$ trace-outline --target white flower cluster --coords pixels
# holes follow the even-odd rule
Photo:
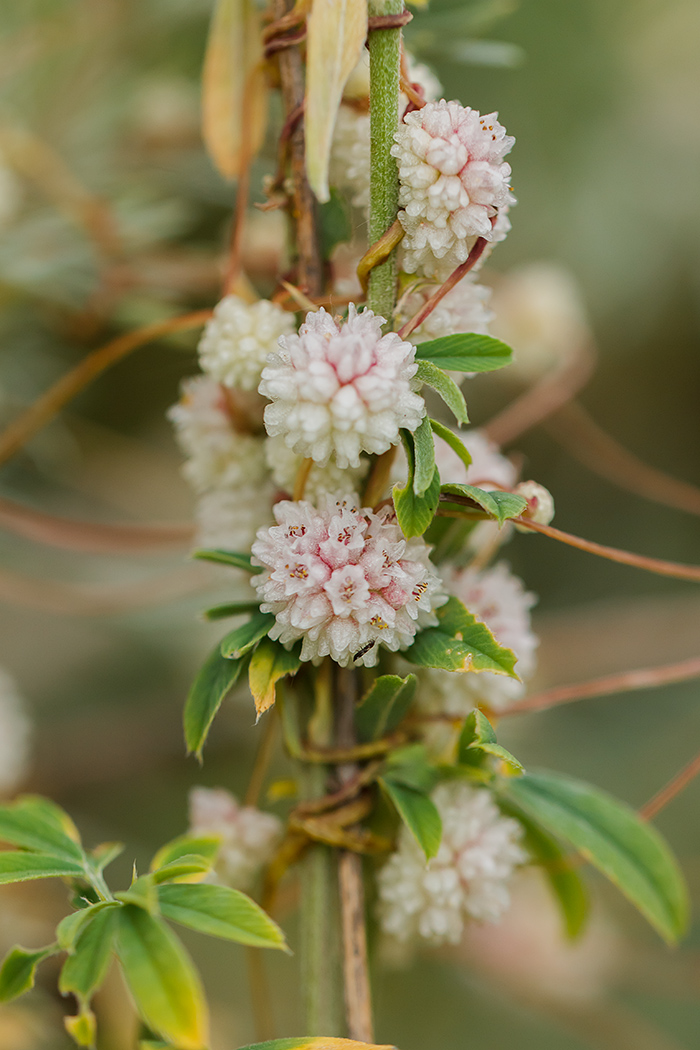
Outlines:
[[[288,647],[303,637],[301,660],[317,662],[327,655],[342,666],[376,665],[380,645],[394,652],[410,645],[418,628],[436,624],[433,609],[444,602],[440,581],[429,561],[429,549],[422,538],[405,539],[395,520],[393,508],[386,507],[377,513],[361,506],[354,495],[338,498],[326,496],[318,509],[307,501],[281,501],[274,506],[277,526],[260,530],[252,549],[254,562],[265,570],[252,579],[261,599],[261,611],[275,614],[276,622],[269,635]]]
[[[424,400],[413,390],[412,381],[417,369],[414,346],[393,333],[382,335],[381,327],[385,320],[367,309],[359,313],[351,303],[347,322],[337,323],[324,309],[308,314],[298,334],[281,336],[277,353],[270,355],[268,366],[264,369],[259,390],[273,402],[265,409],[265,426],[270,436],[283,435],[287,445],[295,452],[325,466],[332,456],[340,469],[359,466],[361,452],[381,453],[398,443],[400,428],[416,430],[425,412]]]
[[[316,504],[324,493],[337,492],[349,487],[355,491],[367,473],[370,461],[366,459],[361,460],[358,466],[342,470],[332,458],[324,467],[314,462],[309,472],[304,491],[305,498]],[[265,456],[275,484],[287,495],[291,495],[300,466],[304,459],[287,446],[283,435],[269,437],[265,443]]]
[[[258,387],[262,370],[270,353],[275,350],[279,337],[294,331],[294,316],[266,299],[250,304],[234,295],[228,295],[217,304],[213,318],[208,322],[199,344],[199,357],[203,371],[228,387],[250,391]]]
[[[412,334],[413,342],[418,343],[458,333],[489,334],[489,325],[495,316],[489,307],[491,288],[478,284],[471,274],[461,281],[441,300],[424,321]],[[418,312],[418,311],[436,290],[437,285],[422,285],[403,300],[401,304],[401,319],[407,320]]]
[[[283,835],[283,825],[279,818],[250,806],[241,806],[233,795],[225,789],[210,789],[202,787],[196,787],[191,790],[189,798],[190,818],[189,834],[197,836],[211,834],[220,836],[221,845],[214,873],[217,881],[240,890],[249,889],[260,869],[272,859],[273,854]]]
[[[400,220],[404,229],[404,267],[409,272],[420,271],[427,276],[443,277],[465,260],[477,237],[495,240],[493,224],[500,210],[515,202],[509,187],[511,169],[504,159],[515,141],[498,121],[495,113],[482,116],[477,111],[453,101],[440,100],[406,115],[396,134],[392,152],[398,161],[400,180]]]
[[[488,790],[455,782],[440,785],[432,796],[443,822],[443,837],[437,856],[428,863],[410,832],[404,827],[400,834],[398,847],[379,873],[379,905],[381,926],[386,933],[400,941],[422,938],[432,944],[458,943],[469,919],[497,921],[509,905],[508,883],[516,867],[526,862],[528,857],[521,845],[522,827],[518,822],[501,814]]]
[[[471,569],[454,571],[444,579],[447,589],[462,601],[468,610],[489,628],[498,642],[515,653],[517,658],[516,671],[522,681],[489,672],[453,674],[432,670],[422,672],[418,700],[421,707],[430,712],[438,712],[463,718],[477,705],[485,704],[497,711],[509,706],[524,695],[527,681],[534,672],[538,639],[532,629],[530,611],[536,601],[535,595],[526,591],[521,580],[512,573],[507,565],[503,562],[481,572]]]

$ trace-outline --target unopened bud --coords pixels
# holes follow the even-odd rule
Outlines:
[[[554,501],[552,495],[545,487],[534,481],[528,480],[518,484],[513,491],[527,500],[528,505],[521,515],[524,519],[543,525],[547,525],[552,521],[555,511]],[[526,527],[516,525],[517,530],[525,533],[529,531]]]

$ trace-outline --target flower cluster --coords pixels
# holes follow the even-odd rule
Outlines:
[[[461,281],[441,300],[424,321],[411,335],[415,343],[463,332],[487,334],[494,315],[489,308],[491,289],[476,282],[471,274]],[[415,314],[435,291],[438,285],[422,285],[403,300],[401,304],[401,318],[407,320]]]
[[[283,824],[276,816],[265,813],[252,806],[241,806],[233,795],[224,789],[210,789],[196,786],[189,792],[190,822],[189,833],[196,836],[209,834],[219,836],[221,843],[214,872],[216,880],[237,889],[249,889],[260,869],[270,861],[283,833]]]
[[[409,272],[420,270],[428,277],[449,271],[465,261],[476,238],[494,239],[493,223],[501,209],[514,202],[509,185],[511,169],[504,159],[515,141],[499,122],[495,113],[482,116],[475,110],[455,102],[440,100],[406,115],[396,134],[392,152],[399,164],[401,210],[399,217],[405,232],[404,246],[404,267]]]
[[[402,828],[398,847],[379,873],[379,903],[381,924],[384,932],[404,942],[419,937],[433,944],[458,943],[461,939],[466,921],[470,919],[497,921],[509,904],[508,882],[515,868],[529,859],[521,845],[522,827],[518,822],[501,814],[488,790],[473,787],[461,782],[439,785],[432,797],[443,822],[443,837],[437,856],[427,864],[423,853],[408,830]]]
[[[244,390],[253,390],[257,388],[262,370],[269,354],[275,350],[279,337],[294,330],[294,317],[271,302],[263,299],[250,305],[235,295],[227,295],[216,305],[213,318],[208,322],[199,344],[199,356],[202,369],[219,382],[229,387]]]
[[[261,610],[275,614],[276,622],[269,635],[288,647],[302,638],[301,660],[317,662],[327,655],[342,666],[376,665],[380,645],[394,652],[410,645],[418,628],[436,624],[433,609],[444,602],[440,581],[429,561],[429,549],[421,538],[406,539],[397,524],[391,507],[377,513],[361,506],[354,495],[337,498],[326,496],[318,509],[307,501],[276,503],[274,510],[277,526],[260,530],[252,549],[254,563],[265,570],[252,579],[261,599]]]
[[[270,436],[283,435],[286,443],[293,451],[325,466],[332,456],[340,469],[359,466],[361,452],[382,453],[398,442],[400,428],[416,429],[425,413],[424,400],[413,390],[412,381],[417,369],[414,346],[393,333],[382,335],[381,327],[385,320],[367,309],[360,313],[350,303],[348,321],[339,324],[323,309],[308,315],[298,334],[281,336],[277,353],[271,355],[262,375],[259,391],[273,402],[265,409],[265,426]]]

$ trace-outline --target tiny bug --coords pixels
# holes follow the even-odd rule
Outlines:
[[[353,657],[353,662],[355,662],[372,649],[375,644],[375,641],[370,641],[357,652]]]

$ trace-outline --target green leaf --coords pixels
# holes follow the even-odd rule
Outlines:
[[[597,788],[561,774],[540,773],[504,780],[502,787],[504,797],[515,804],[531,819],[572,846],[613,882],[668,942],[675,942],[686,928],[688,917],[688,899],[686,886],[675,859],[661,835],[626,805]]]
[[[219,549],[200,549],[192,553],[193,558],[242,569],[252,574],[257,574],[263,571],[261,567],[252,565],[250,554]]]
[[[99,845],[89,852],[89,858],[96,871],[100,873],[124,851],[124,844],[117,842],[107,842]]]
[[[411,832],[428,860],[437,855],[442,837],[442,823],[438,810],[427,794],[399,783],[387,776],[378,779],[380,784],[390,798],[403,822]]]
[[[235,629],[225,636],[220,645],[221,655],[228,659],[239,659],[247,653],[263,638],[267,635],[276,618],[271,614],[258,612],[252,616],[248,622]]]
[[[157,915],[159,911],[158,896],[155,881],[155,873],[150,874],[134,879],[128,890],[115,894],[116,899],[124,903],[136,906],[144,909],[152,915]]]
[[[447,443],[463,462],[466,468],[470,468],[472,461],[472,457],[468,450],[459,437],[449,428],[440,422],[431,418],[430,423],[432,429],[435,434]]]
[[[150,871],[153,872],[165,866],[189,856],[195,855],[208,861],[211,867],[216,860],[221,844],[221,837],[217,835],[194,836],[185,834],[178,837],[162,846],[153,857],[150,864]]]
[[[81,909],[66,916],[58,925],[56,932],[57,942],[62,950],[71,952],[82,933],[85,929],[101,911],[121,906],[116,901],[100,901],[100,902]]]
[[[536,824],[523,816],[519,811],[515,810],[515,814],[525,829],[525,847],[542,869],[560,908],[566,934],[572,940],[577,938],[585,928],[589,912],[589,897],[585,886],[576,869],[556,840]]]
[[[5,884],[49,877],[76,877],[85,876],[85,870],[82,865],[74,861],[47,854],[36,854],[19,851],[0,851],[0,884]]]
[[[124,909],[117,906],[100,911],[85,928],[75,944],[74,950],[68,957],[62,968],[59,980],[59,989],[62,994],[74,993],[83,1002],[87,1002],[104,981],[111,960],[115,932],[119,915]]]
[[[77,830],[69,816],[58,806],[46,799],[36,796],[25,795],[11,803],[0,805],[0,840],[24,849],[42,851],[49,853],[56,857],[62,856],[81,863],[84,857]]]
[[[427,360],[419,360],[416,378],[436,391],[452,412],[460,424],[469,423],[466,403],[463,394],[457,385],[443,370]]]
[[[475,333],[460,333],[420,343],[416,348],[416,358],[422,361],[429,361],[447,371],[478,372],[486,372],[503,368],[512,362],[512,349],[504,343],[492,337]]]
[[[429,762],[427,751],[423,744],[412,744],[393,750],[387,757],[385,779],[413,789],[424,794],[429,794],[436,785],[439,779],[438,770]]]
[[[214,718],[222,702],[239,677],[245,661],[223,658],[218,644],[205,662],[193,683],[184,708],[184,731],[186,744],[189,752],[201,757],[202,749]]]
[[[430,420],[426,415],[420,425],[413,433],[415,460],[413,490],[416,496],[423,496],[432,483],[435,471],[435,459],[434,440]]]
[[[140,1016],[151,1030],[181,1050],[204,1050],[209,1043],[206,1005],[198,976],[188,955],[180,942],[162,920],[152,916],[142,908],[127,904],[118,913],[116,950],[128,986]]]
[[[475,743],[496,743],[496,733],[488,719],[479,709],[474,709],[466,718],[461,732],[458,744],[458,762],[462,761],[467,749]]]
[[[251,946],[286,949],[286,941],[282,931],[253,900],[239,891],[224,886],[202,884],[198,885],[170,885],[158,887],[162,915],[191,929],[207,934]]]
[[[249,1045],[239,1050],[396,1050],[394,1046],[370,1044],[349,1039],[324,1036],[319,1037],[308,1036],[302,1037],[283,1038]]]
[[[527,501],[521,496],[506,492],[494,491],[487,491],[471,485],[446,483],[441,489],[441,493],[466,497],[472,500],[498,522],[501,527],[507,519],[518,517],[527,506]]]
[[[17,946],[13,947],[5,958],[0,969],[0,1002],[8,1002],[18,997],[34,987],[37,966],[46,958],[58,951],[56,944],[44,948],[33,950]]]
[[[208,621],[213,621],[230,617],[252,613],[259,611],[259,602],[253,601],[241,601],[226,603],[212,607],[203,612],[203,618]]]
[[[432,521],[439,502],[440,480],[437,468],[435,468],[432,482],[422,497],[416,496],[414,490],[415,456],[413,436],[402,429],[401,434],[408,464],[408,476],[406,485],[402,488],[398,483],[394,485],[392,496],[400,528],[407,538],[423,534]]]
[[[419,632],[412,646],[403,652],[404,658],[417,665],[461,672],[473,671],[478,672],[489,671],[518,679],[514,669],[516,657],[510,649],[500,646],[486,625],[477,620],[457,598],[451,596],[447,603],[436,611],[439,622],[439,626]]]
[[[257,719],[275,703],[277,682],[285,677],[296,674],[301,666],[300,654],[300,645],[288,652],[280,643],[264,637],[252,655],[249,667],[249,687],[255,703]]]
[[[78,1015],[64,1017],[64,1024],[67,1032],[78,1046],[92,1048],[95,1046],[97,1030],[96,1019],[94,1014],[88,1007],[83,1007]]]
[[[151,877],[154,885],[169,882],[182,882],[187,883],[200,881],[212,868],[212,863],[210,859],[199,855],[193,854],[184,856],[167,864],[162,866],[152,873]]]
[[[361,741],[370,741],[391,733],[399,724],[409,709],[416,691],[417,679],[412,673],[405,678],[395,675],[383,675],[375,679],[369,691],[362,699],[356,709],[355,724]]]

